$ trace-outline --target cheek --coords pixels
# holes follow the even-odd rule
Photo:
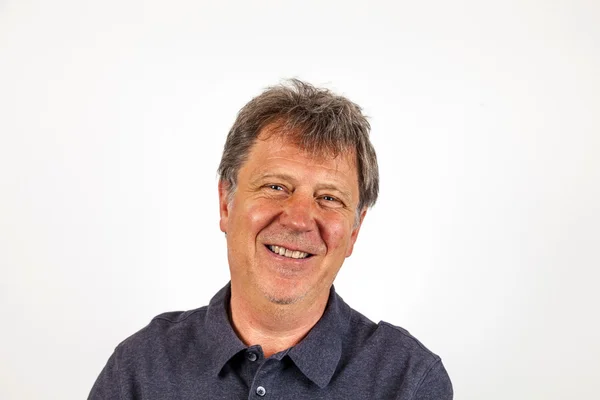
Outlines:
[[[329,251],[337,251],[341,250],[345,251],[347,247],[350,236],[351,230],[346,221],[330,221],[324,224],[323,229],[323,238],[328,247]]]
[[[256,234],[266,226],[272,218],[273,212],[272,208],[267,205],[260,202],[246,203],[239,211],[237,220],[242,224],[247,233],[254,235]]]

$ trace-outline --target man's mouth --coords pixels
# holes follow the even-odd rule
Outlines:
[[[313,255],[312,254],[300,251],[287,249],[283,247],[274,245],[267,245],[266,247],[272,252],[279,255],[290,258],[297,259],[304,259],[309,257]]]

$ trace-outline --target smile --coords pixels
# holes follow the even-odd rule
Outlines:
[[[279,255],[289,258],[298,259],[303,259],[311,256],[311,254],[309,253],[304,252],[300,251],[295,251],[287,249],[286,248],[274,245],[267,245],[266,247],[272,252]]]

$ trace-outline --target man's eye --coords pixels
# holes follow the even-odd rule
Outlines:
[[[282,186],[274,184],[268,185],[268,187],[270,187],[268,188],[279,191],[283,191],[285,189]]]
[[[341,200],[333,196],[326,195],[322,195],[324,196],[321,196],[321,200],[328,206],[333,207],[339,207],[344,206],[344,205]]]

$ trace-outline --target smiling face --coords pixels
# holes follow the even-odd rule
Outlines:
[[[355,224],[356,207],[359,201],[358,178],[353,154],[344,153],[335,158],[314,158],[277,134],[266,136],[262,133],[253,146],[247,159],[239,170],[236,189],[232,197],[228,197],[225,185],[221,182],[219,186],[220,216],[220,227],[227,235],[228,256],[233,290],[239,290],[248,301],[267,301],[279,304],[292,304],[304,301],[309,304],[328,295],[330,287],[345,258],[350,256],[366,211],[362,211],[359,222]]]

